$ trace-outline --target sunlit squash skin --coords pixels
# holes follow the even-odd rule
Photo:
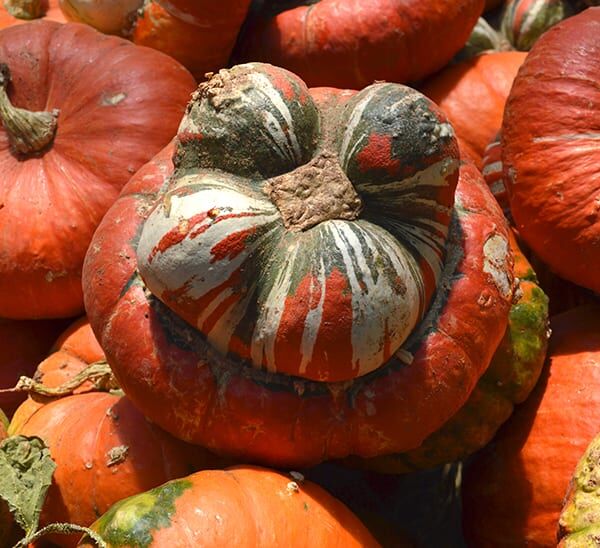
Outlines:
[[[380,546],[356,516],[343,504],[315,483],[268,469],[250,466],[239,466],[223,470],[203,471],[165,484],[152,490],[117,503],[91,527],[107,544],[109,548],[141,546],[147,548],[197,546],[212,548],[228,545],[243,548],[289,546],[340,546],[374,548]],[[79,546],[88,547],[95,545],[84,538]]]
[[[169,55],[184,65],[197,79],[202,79],[206,72],[217,70],[226,65],[250,4],[250,0],[95,0],[91,3],[87,0],[59,0],[61,8],[68,20],[86,23],[103,32],[127,37],[137,44],[154,48]]]
[[[483,0],[361,0],[272,1],[262,14],[249,24],[237,50],[239,61],[264,61],[284,67],[299,75],[310,86],[330,86],[360,89],[377,81],[384,81],[405,83],[419,80],[442,68],[465,43],[483,10]]]
[[[0,160],[3,176],[0,182],[0,290],[0,317],[22,319],[72,317],[83,312],[81,269],[84,256],[96,226],[129,178],[173,137],[195,82],[183,66],[160,52],[138,47],[123,39],[104,35],[85,25],[41,20],[0,30],[0,61],[3,65],[3,105],[0,132]],[[24,115],[13,109],[7,114],[6,98],[17,108],[26,110],[37,120],[52,120],[54,130],[47,132],[46,139],[34,139],[29,127],[20,122],[8,126],[6,121]]]
[[[467,542],[473,546],[519,545],[538,546],[555,546],[558,520],[566,490],[577,463],[592,437],[597,433],[600,425],[600,309],[597,304],[570,309],[551,318],[552,335],[548,350],[548,358],[538,382],[530,397],[517,409],[491,442],[473,458],[464,475],[463,488],[463,528]]]
[[[508,244],[508,229],[500,210],[474,166],[466,164],[457,169],[458,153],[453,133],[438,110],[423,97],[405,87],[388,84],[373,86],[359,93],[332,89],[307,90],[302,82],[289,73],[268,65],[252,64],[220,75],[219,79],[199,91],[180,129],[178,140],[137,173],[101,225],[86,259],[84,283],[89,320],[123,389],[149,418],[178,437],[225,453],[268,464],[302,466],[353,454],[368,457],[413,449],[462,407],[487,367],[506,329],[514,291],[513,255]],[[364,206],[355,220],[320,220],[305,232],[279,228],[283,241],[313,234],[328,223],[363,224],[363,216],[391,231],[386,207],[397,214],[397,202],[406,207],[406,225],[438,228],[410,252],[429,249],[426,260],[415,260],[411,273],[425,291],[415,303],[425,316],[387,360],[385,344],[377,355],[381,363],[370,372],[358,372],[352,367],[343,369],[344,381],[318,380],[319,376],[337,374],[346,352],[354,351],[354,339],[317,322],[313,331],[343,344],[330,350],[330,366],[312,358],[307,366],[290,351],[290,359],[264,363],[245,358],[243,344],[225,348],[204,324],[205,316],[197,320],[192,296],[193,277],[178,291],[160,292],[164,273],[147,266],[196,229],[201,244],[211,221],[182,222],[178,232],[164,218],[165,207],[179,208],[179,200],[213,187],[209,185],[184,186],[191,176],[250,185],[297,178],[310,169],[337,165],[322,158],[354,141],[353,156],[344,168]],[[249,99],[237,100],[235,83],[240,75],[245,97],[269,98],[262,111],[284,103],[296,118],[301,163],[271,148],[269,134],[252,115],[240,115],[226,134],[218,124],[219,115],[227,119],[227,105],[250,103],[251,112],[261,112]],[[216,276],[227,266],[228,257],[244,256],[246,239],[234,238],[228,252],[198,270]],[[379,100],[426,113],[421,121],[399,116],[390,128]],[[223,219],[223,206],[212,208],[213,198],[202,201],[202,208],[212,207],[201,218]],[[346,305],[334,286],[330,291],[332,308],[345,313]],[[441,204],[433,208],[436,222],[418,220],[428,209],[437,195]],[[415,146],[410,124],[432,137]],[[337,250],[329,244],[318,252],[334,261]],[[398,188],[397,194],[377,196],[378,183],[382,189]],[[232,292],[230,303],[238,303],[247,292]],[[195,118],[212,101],[220,107]],[[163,239],[153,236],[159,226],[168,226]],[[296,373],[272,371],[281,363],[282,368],[296,367]],[[251,276],[259,266],[248,264],[243,276]],[[429,198],[411,209],[421,191]],[[317,378],[310,378],[311,364],[317,364]],[[187,265],[177,274],[186,278],[191,270]],[[143,279],[149,280],[160,298],[155,297]],[[454,187],[460,170],[455,196],[443,189]],[[261,94],[248,80],[259,79]],[[319,203],[308,195],[302,205]],[[155,211],[162,216],[144,224]],[[329,137],[323,140],[322,127],[329,128]],[[252,141],[242,137],[249,131],[256,137]],[[350,314],[345,320],[350,326],[356,318]],[[147,228],[151,237],[141,246]],[[404,146],[402,139],[412,140],[413,146]],[[218,319],[223,309],[212,308]],[[277,210],[270,209],[278,226]],[[401,188],[415,189],[405,196]],[[344,268],[341,279],[353,270]],[[347,121],[327,126],[328,121]],[[276,125],[269,128],[279,137]],[[140,261],[146,262],[142,276]]]
[[[600,191],[600,90],[598,83],[600,76],[600,8],[593,7],[563,21],[545,33],[534,45],[516,78],[507,101],[502,130],[502,156],[504,179],[508,192],[512,216],[519,234],[536,255],[561,277],[596,292],[600,292],[600,278],[597,274],[600,264],[600,208],[598,199]],[[543,101],[535,100],[541,96],[545,97]]]

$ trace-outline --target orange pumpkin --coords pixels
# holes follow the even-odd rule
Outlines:
[[[502,162],[512,215],[520,235],[530,248],[559,276],[596,292],[600,292],[600,156],[599,136],[600,120],[600,59],[598,38],[600,31],[600,7],[593,7],[563,21],[543,34],[532,48],[515,81],[507,102],[502,131]]]
[[[393,82],[406,82],[417,81],[442,68],[465,43],[483,9],[484,0],[319,0],[291,1],[271,0],[247,25],[235,56],[241,61],[263,61],[287,68],[300,76],[310,86],[330,86],[360,89],[378,80]]]
[[[0,30],[0,100],[2,104],[0,136],[0,163],[3,175],[0,188],[0,316],[18,319],[69,317],[82,312],[81,269],[84,255],[96,226],[131,174],[171,139],[175,132],[195,83],[191,75],[178,63],[160,52],[135,46],[120,38],[104,36],[88,26],[71,23],[65,25],[43,20]]]
[[[66,329],[52,347],[50,355],[40,363],[35,371],[34,380],[49,388],[56,388],[65,384],[92,363],[104,360],[104,353],[95,337],[86,317],[82,317]],[[32,392],[29,398],[17,408],[11,422],[11,433],[15,432],[36,410],[53,399]],[[74,389],[72,393],[77,394],[95,390],[95,385],[90,381],[86,381],[80,386]]]
[[[591,439],[600,429],[600,305],[575,308],[554,317],[551,322],[552,334],[548,351],[549,358],[538,384],[529,399],[518,408],[496,437],[472,462],[466,472],[463,485],[463,509],[465,535],[471,546],[555,546],[557,525],[564,495],[575,466]]]
[[[55,522],[64,522],[87,526],[93,522],[116,501],[154,487],[164,482],[187,474],[196,469],[220,465],[224,462],[198,447],[193,448],[175,439],[149,422],[125,396],[104,392],[89,392],[94,387],[89,382],[78,390],[78,394],[58,399],[33,397],[26,400],[17,411],[9,428],[10,435],[38,436],[45,441],[57,466],[41,515],[41,526]],[[82,318],[72,325],[58,341],[55,352],[40,365],[35,377],[47,387],[61,385],[91,362],[104,357],[86,319]],[[52,541],[60,546],[74,546],[78,536],[53,536]]]
[[[239,548],[301,546],[359,548],[372,548],[380,545],[347,507],[314,483],[268,469],[248,466],[241,466],[222,470],[204,471],[165,484],[153,490],[117,503],[90,528],[100,535],[110,548],[137,544],[149,548],[191,546],[213,547],[232,546]],[[85,540],[79,546],[91,548],[96,545]]]
[[[21,376],[31,376],[35,370],[36,366],[48,353],[54,341],[65,326],[64,321],[51,321],[47,320],[35,321],[21,321],[0,319],[0,390],[14,387]],[[17,407],[25,398],[25,394],[17,392],[5,392],[0,394],[0,407],[7,415],[11,416]]]

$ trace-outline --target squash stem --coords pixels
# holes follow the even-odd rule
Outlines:
[[[40,18],[45,15],[45,12],[42,0],[4,0],[3,3],[6,10],[9,14],[16,18],[26,20],[31,20]]]
[[[38,153],[48,146],[54,139],[57,128],[58,108],[50,112],[33,112],[15,107],[11,103],[7,93],[7,88],[10,81],[10,71],[7,65],[2,63],[0,67],[0,118],[7,133],[10,144],[15,153],[23,155]]]

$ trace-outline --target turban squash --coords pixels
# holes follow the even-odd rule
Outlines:
[[[600,88],[598,84],[600,76],[600,8],[590,8],[585,11],[560,23],[548,31],[537,41],[517,75],[506,105],[502,131],[502,157],[505,183],[507,187],[512,215],[520,235],[530,248],[559,276],[599,293],[600,279],[597,274],[600,268]]]
[[[522,51],[529,51],[533,45],[542,34],[552,27],[573,14],[573,0],[508,0],[502,19],[501,27],[502,32],[516,49]]]
[[[553,317],[551,321],[552,335],[549,345],[547,362],[540,379],[531,396],[518,408],[493,441],[476,456],[466,471],[463,484],[463,518],[465,535],[469,546],[525,545],[532,546],[555,546],[557,526],[563,499],[576,464],[590,441],[600,429],[600,305],[587,305],[575,308]]]
[[[84,291],[89,318],[123,389],[147,416],[177,437],[223,452],[271,464],[301,466],[352,454],[367,457],[413,449],[461,408],[484,372],[506,330],[514,293],[513,259],[505,219],[474,166],[460,164],[452,128],[435,105],[416,91],[397,84],[375,84],[358,93],[327,88],[309,91],[301,80],[283,69],[256,63],[223,71],[199,88],[181,125],[176,143],[165,149],[134,176],[97,231],[84,265]]]
[[[120,35],[131,39],[134,43],[155,48],[168,54],[183,64],[197,77],[202,77],[206,72],[219,69],[227,63],[241,26],[250,5],[250,0],[96,0],[92,2],[88,0],[60,0],[60,7],[69,20],[86,23],[103,32]]]
[[[104,36],[86,25],[70,23],[64,25],[44,20],[4,29],[0,33],[2,125],[0,129],[0,163],[3,175],[0,186],[0,317],[23,319],[69,317],[82,312],[81,269],[84,256],[96,226],[131,175],[173,137],[195,83],[190,74],[177,62],[158,52],[135,46],[120,38]]]
[[[378,80],[397,82],[416,81],[442,68],[464,45],[483,10],[484,0],[334,0],[276,1],[266,2],[266,9],[250,22],[240,42],[237,56],[241,60],[269,62],[287,68],[300,76],[311,86],[333,86],[359,89]]]
[[[10,435],[36,436],[44,439],[57,466],[43,507],[40,522],[41,526],[57,522],[88,526],[117,501],[144,491],[169,480],[184,476],[198,468],[219,465],[223,462],[200,448],[191,448],[150,423],[128,399],[118,394],[94,390],[92,383],[88,382],[71,395],[57,399],[32,395],[18,408],[9,428]],[[47,388],[61,386],[93,361],[104,357],[87,320],[83,318],[73,324],[59,340],[53,353],[41,363],[35,378]],[[51,541],[60,546],[75,546],[78,535],[53,536]]]
[[[140,545],[150,548],[168,546],[203,546],[209,548],[224,546],[235,546],[240,548],[290,546],[336,546],[374,548],[380,546],[360,521],[345,505],[314,483],[268,469],[251,466],[239,466],[221,470],[203,471],[165,484],[152,490],[117,503],[91,527],[107,543],[107,548]],[[91,547],[96,544],[85,539],[78,546]]]

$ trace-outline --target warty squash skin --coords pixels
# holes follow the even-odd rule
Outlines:
[[[564,495],[577,462],[591,439],[600,430],[600,305],[591,305],[573,309],[553,317],[551,321],[552,336],[549,343],[548,358],[541,377],[532,394],[513,414],[492,442],[474,458],[465,473],[463,485],[463,524],[468,546],[523,546],[540,547],[555,546],[557,525]]]
[[[146,548],[202,546],[208,548],[231,546],[242,548],[313,547],[357,547],[372,548],[380,546],[364,526],[348,508],[316,484],[290,475],[259,467],[240,466],[222,470],[204,471],[165,484],[148,492],[117,503],[91,527],[103,538],[109,548],[142,546]],[[84,539],[78,546],[90,547],[95,545]]]
[[[597,274],[600,267],[600,90],[598,83],[600,76],[600,8],[590,8],[585,11],[560,23],[548,31],[537,41],[519,72],[507,101],[502,130],[502,157],[505,183],[508,190],[511,210],[518,232],[530,248],[559,276],[596,292],[600,292],[600,278]]]
[[[415,448],[463,405],[489,363],[505,331],[514,291],[513,258],[503,215],[479,176],[459,179],[456,195],[451,196],[458,172],[458,153],[451,128],[434,105],[412,90],[392,84],[373,85],[359,93],[332,89],[308,90],[295,75],[269,65],[251,64],[225,71],[199,90],[182,123],[175,147],[167,148],[135,175],[97,231],[85,263],[84,285],[90,322],[123,389],[147,416],[178,437],[230,455],[281,466],[304,466],[353,454],[368,457]],[[426,316],[386,362],[387,345],[371,347],[357,339],[370,352],[379,347],[380,366],[353,379],[325,382],[301,376],[304,365],[296,348],[289,360],[259,361],[247,360],[244,345],[259,331],[241,330],[243,338],[228,350],[219,340],[220,333],[230,334],[235,322],[225,321],[213,332],[203,324],[211,312],[213,322],[226,317],[226,310],[249,293],[222,285],[222,296],[209,308],[200,308],[199,330],[195,329],[194,299],[202,298],[193,285],[233,275],[252,280],[261,264],[243,263],[256,240],[246,239],[244,224],[227,224],[227,215],[244,202],[244,191],[263,203],[261,184],[267,180],[266,190],[283,181],[301,188],[308,169],[335,170],[351,205],[356,193],[365,201],[364,214],[351,209],[356,220],[335,217],[348,212],[342,205],[329,220],[320,220],[306,231],[280,228],[288,212],[294,222],[293,198],[283,202],[283,213],[266,203],[282,242],[305,242],[329,226],[348,228],[347,239],[367,221],[385,227],[376,246],[386,241],[385,231],[408,243],[411,276],[420,279],[417,304]],[[305,337],[318,335],[344,344],[330,349],[330,368],[317,365],[318,374],[335,372],[357,340],[331,329],[316,293],[320,286],[331,296],[332,319],[346,313],[349,327],[364,320],[348,312],[348,291],[336,285],[313,284],[309,321],[315,321]],[[370,283],[369,272],[359,268],[364,249],[333,240],[325,246],[311,245],[295,255],[301,259],[316,250],[341,283],[347,283],[356,302],[370,306],[354,276]],[[174,271],[182,284],[163,294],[161,278],[167,270],[142,269],[180,244],[191,245],[195,241],[213,250],[213,259],[203,247],[196,253],[202,259],[196,279],[189,265]],[[306,273],[302,261],[294,265],[294,279],[286,275],[295,251],[279,269],[279,280],[297,280]],[[178,210],[200,192],[207,192],[198,209]],[[308,195],[301,211],[319,211],[319,201]],[[223,228],[222,240],[207,240],[213,226]],[[297,368],[293,375],[273,370],[280,365]],[[342,261],[345,252],[356,254],[356,261]],[[383,281],[401,284],[386,271]],[[286,304],[301,292],[289,289]],[[399,108],[391,123],[386,113]],[[341,202],[325,204],[330,213]],[[406,219],[393,224],[400,210]],[[380,264],[385,264],[386,255],[378,250]],[[275,345],[281,331],[271,331]],[[414,132],[430,136],[420,142]],[[255,112],[267,112],[272,116],[256,117]],[[407,288],[414,281],[400,277]],[[294,338],[280,340],[283,348]],[[187,312],[184,322],[177,309]],[[173,217],[163,214],[172,206]],[[181,218],[179,229],[171,222]],[[385,341],[384,332],[373,332]]]
[[[68,20],[86,23],[103,32],[127,37],[137,44],[154,48],[167,54],[179,61],[198,79],[202,79],[207,72],[217,70],[226,65],[243,21],[250,5],[250,0],[96,0],[92,2],[85,0],[60,0],[60,6]]]
[[[442,109],[454,127],[461,144],[461,153],[466,154],[474,160],[477,166],[481,168],[485,149],[501,127],[505,104],[515,77],[526,56],[523,52],[506,51],[482,54],[471,59],[449,66],[423,83],[420,87],[421,91]]]
[[[15,319],[30,319],[74,316],[82,312],[81,269],[83,258],[97,224],[132,174],[173,137],[194,84],[193,78],[180,64],[159,52],[135,46],[120,38],[104,36],[88,26],[71,23],[62,25],[44,20],[4,29],[0,33],[0,60],[9,70],[2,73],[10,100],[15,107],[46,113],[34,115],[39,133],[34,136],[29,130],[6,129],[7,120],[17,116],[13,110],[3,116],[3,125],[0,129],[0,163],[3,175],[0,188],[0,316]]]
[[[597,544],[600,533],[600,495],[599,490],[600,436],[596,436],[591,442],[577,465],[570,483],[560,517],[558,530],[559,548],[581,548],[592,547]]]
[[[416,81],[442,68],[465,43],[484,7],[484,0],[334,0],[299,2],[268,2],[264,12],[248,25],[244,36],[239,43],[237,58],[241,61],[263,61],[284,67],[297,74],[310,86],[329,86],[360,89],[379,80],[402,83]]]

